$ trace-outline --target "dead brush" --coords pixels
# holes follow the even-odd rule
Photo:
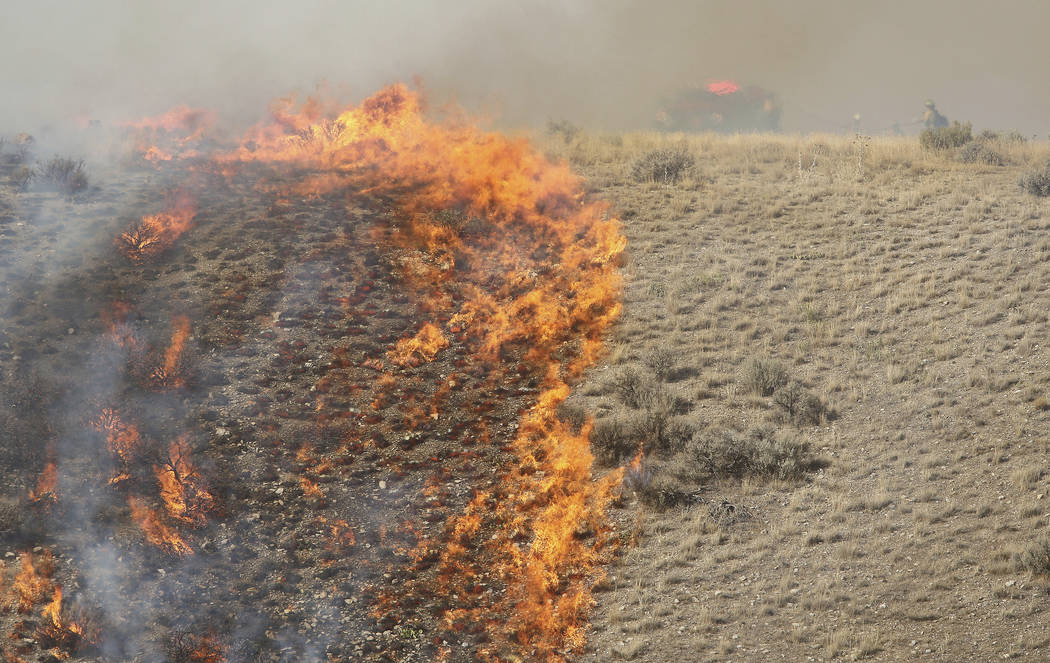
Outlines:
[[[37,168],[35,180],[45,189],[59,191],[71,196],[86,189],[88,185],[88,179],[84,169],[84,161],[56,156],[49,161]]]
[[[1019,186],[1024,192],[1034,196],[1043,197],[1050,196],[1050,160],[1041,169],[1029,171],[1021,175],[1018,181]]]
[[[766,397],[773,395],[779,389],[788,383],[788,370],[779,362],[769,358],[752,358],[746,364],[743,371],[742,380],[746,388],[750,391]]]
[[[1015,564],[1018,570],[1030,573],[1034,576],[1050,577],[1050,538],[1044,537],[1030,543],[1021,551],[1015,555]]]
[[[677,182],[695,167],[695,158],[684,143],[674,147],[657,149],[647,153],[634,162],[631,169],[632,179],[639,182],[652,182],[666,184],[673,184]]]

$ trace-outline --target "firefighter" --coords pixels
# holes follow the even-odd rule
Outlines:
[[[924,128],[929,129],[939,128],[948,126],[948,121],[946,117],[939,113],[933,100],[927,100],[925,103],[926,110],[922,117],[922,121]]]

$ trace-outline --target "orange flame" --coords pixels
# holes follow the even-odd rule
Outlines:
[[[192,157],[198,153],[187,146],[196,141],[200,141],[208,130],[214,125],[217,116],[211,111],[182,105],[171,109],[163,114],[131,122],[124,123],[124,127],[132,133],[135,139],[135,151],[141,154],[144,159],[153,163],[172,160],[177,157]]]
[[[131,326],[127,321],[132,309],[130,303],[119,301],[115,301],[106,309],[102,311],[101,318],[106,330],[106,337],[116,344],[130,351],[137,349],[138,343]]]
[[[45,551],[37,561],[37,566],[34,566],[32,555],[28,553],[20,553],[21,569],[15,578],[14,588],[18,598],[17,611],[24,614],[29,613],[34,605],[44,598],[50,583],[49,579],[54,569],[51,553]]]
[[[720,96],[734,93],[740,90],[739,85],[729,80],[722,80],[709,83],[707,87],[708,91]]]
[[[159,514],[149,507],[141,500],[134,496],[129,496],[128,500],[131,511],[132,517],[141,527],[146,537],[147,541],[177,556],[185,556],[193,554],[193,550],[177,531],[164,524]]]
[[[580,181],[565,164],[552,164],[524,140],[486,133],[465,124],[433,123],[424,118],[421,95],[395,84],[335,116],[313,101],[296,110],[291,101],[274,110],[273,121],[255,128],[236,150],[214,159],[224,174],[251,163],[302,168],[311,174],[280,194],[287,197],[325,194],[347,190],[397,194],[393,222],[377,226],[374,237],[395,260],[408,292],[416,294],[425,318],[416,336],[399,341],[385,358],[403,367],[432,360],[452,342],[442,330],[446,328],[494,369],[493,379],[510,376],[519,362],[528,366],[516,372],[543,377],[539,399],[524,417],[510,449],[515,457],[491,493],[478,492],[464,513],[447,521],[445,541],[427,543],[441,549],[438,579],[451,604],[442,617],[449,627],[468,619],[486,629],[488,638],[477,654],[492,660],[508,648],[519,648],[536,660],[559,661],[582,646],[591,587],[600,575],[609,547],[604,512],[623,476],[623,468],[597,481],[592,476],[588,426],[576,434],[554,414],[569,392],[568,384],[597,359],[603,334],[620,312],[618,262],[626,241],[602,205],[587,201]],[[193,218],[192,211],[178,224],[143,223],[142,232],[127,233],[120,239],[129,258],[141,263],[171,245]],[[193,551],[152,510],[130,497],[131,510],[151,542],[183,555]],[[382,410],[390,399],[405,395],[392,374],[385,374],[372,385],[373,409]],[[476,581],[480,576],[493,577],[504,592],[484,592]],[[382,374],[383,360],[373,357],[364,364]],[[316,496],[314,482],[303,478],[303,493]]]
[[[154,369],[151,374],[151,380],[156,386],[161,387],[181,388],[185,386],[185,381],[178,373],[178,365],[185,347],[186,342],[190,335],[190,322],[188,316],[180,315],[172,319],[173,333],[168,347],[165,352],[163,365]]]
[[[390,360],[400,365],[406,365],[416,362],[420,359],[427,362],[432,361],[438,352],[449,345],[449,341],[437,326],[427,322],[414,337],[400,340],[394,349],[387,353]]]
[[[523,347],[527,358],[546,378],[539,401],[523,420],[513,447],[517,460],[500,482],[498,495],[477,494],[464,514],[448,522],[438,578],[444,595],[464,597],[444,614],[446,625],[466,620],[486,625],[494,648],[506,647],[506,621],[493,620],[495,614],[507,614],[517,645],[550,662],[581,646],[591,584],[598,578],[605,551],[603,513],[623,475],[623,468],[596,482],[592,478],[588,428],[576,435],[554,415],[569,390],[567,383],[597,359],[603,333],[620,312],[617,262],[626,242],[614,220],[606,219],[603,207],[585,201],[580,182],[565,165],[551,164],[524,141],[483,133],[469,126],[431,124],[423,118],[420,96],[397,84],[329,120],[312,111],[286,111],[280,122],[256,129],[242,147],[223,159],[229,163],[258,161],[307,167],[318,173],[294,187],[298,195],[325,194],[351,186],[398,193],[397,225],[378,229],[377,236],[397,257],[404,282],[428,300],[422,308],[433,316],[414,337],[400,341],[386,357],[401,366],[432,360],[450,342],[438,325],[444,319],[451,328],[473,330],[478,355],[497,365],[503,348]],[[507,587],[502,599],[476,597],[475,578],[494,573]],[[485,230],[466,241],[456,224],[475,219]],[[376,380],[373,409],[385,408],[389,389]]]
[[[213,498],[204,488],[202,478],[191,460],[191,452],[185,435],[170,444],[167,459],[163,466],[155,466],[154,471],[160,487],[160,496],[169,515],[175,519],[194,526],[203,526],[206,522],[206,513],[213,506]]]
[[[123,422],[115,408],[104,408],[99,416],[92,422],[92,426],[98,431],[106,434],[107,445],[110,452],[124,463],[128,463],[141,445],[141,438],[137,427],[133,424],[127,424]]]
[[[43,500],[44,498],[57,499],[55,491],[58,479],[57,466],[55,462],[51,461],[46,464],[44,469],[39,476],[36,488],[29,491],[29,499],[34,502]]]
[[[171,247],[179,237],[190,228],[197,212],[196,201],[188,194],[184,192],[175,196],[175,200],[168,211],[144,216],[137,227],[120,235],[117,241],[118,246],[127,258],[137,264],[143,264]]]

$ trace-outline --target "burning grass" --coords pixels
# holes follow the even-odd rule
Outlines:
[[[202,153],[206,120],[188,113],[131,128],[157,141],[144,154],[177,170],[192,156],[194,177],[165,207],[116,239],[132,273],[175,256],[186,231],[212,232],[196,214],[210,184],[276,196],[285,201],[346,200],[353,219],[355,199],[381,200],[384,209],[364,222],[346,221],[300,260],[333,262],[312,279],[340,286],[296,306],[244,315],[259,340],[232,339],[230,351],[242,352],[256,370],[271,361],[282,382],[318,374],[310,393],[275,388],[278,379],[237,369],[236,406],[251,424],[263,481],[281,482],[271,493],[291,513],[311,512],[310,527],[324,534],[324,561],[336,570],[350,553],[374,576],[377,568],[402,581],[390,587],[361,583],[373,604],[357,611],[404,633],[426,627],[442,638],[467,630],[474,642],[470,656],[493,659],[524,655],[554,662],[582,649],[592,589],[615,546],[604,512],[618,493],[622,471],[593,475],[588,422],[565,423],[557,416],[572,384],[601,356],[604,334],[620,312],[620,264],[625,240],[604,206],[589,199],[568,165],[549,162],[525,141],[479,130],[459,121],[435,122],[425,116],[420,94],[397,84],[343,111],[318,102],[276,107],[272,121],[255,128],[236,146]],[[109,349],[124,362],[130,385],[86,418],[118,467],[106,490],[128,507],[112,518],[135,522],[147,544],[178,558],[201,559],[216,535],[206,518],[216,511],[215,482],[200,468],[196,432],[182,434],[152,411],[151,404],[199,397],[184,368],[187,350],[210,322],[175,316],[166,348],[154,351],[133,301],[121,300],[102,315]],[[409,502],[407,520],[370,531],[340,511],[354,512],[363,492],[333,482],[357,486],[369,472],[380,475],[379,491],[400,495],[421,476],[432,476],[439,487],[421,497],[427,507]],[[344,425],[339,439],[314,446],[288,442],[284,420]],[[253,292],[230,286],[209,310],[216,315],[248,308]],[[315,340],[302,332],[322,326],[335,344],[319,370]],[[290,562],[313,555],[294,535],[280,538]],[[73,632],[61,608],[53,609],[54,641]],[[432,637],[411,645],[429,655],[442,656]],[[452,474],[455,468],[476,492],[466,496]],[[338,311],[337,316],[309,309],[318,302]],[[286,231],[301,222],[290,213]]]

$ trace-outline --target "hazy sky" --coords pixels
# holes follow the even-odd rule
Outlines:
[[[854,113],[860,113],[865,131],[877,132],[919,117],[924,99],[932,97],[951,119],[972,120],[977,128],[1016,128],[1045,137],[1050,128],[1050,3],[1034,0],[880,1],[755,0],[715,1],[544,0],[522,1],[471,0],[358,2],[336,0],[167,2],[104,0],[6,2],[0,24],[0,133],[81,114],[112,120],[158,113],[177,103],[210,106],[226,113],[258,114],[270,99],[295,90],[308,91],[321,79],[360,98],[386,82],[420,75],[436,98],[454,94],[469,108],[497,115],[504,125],[561,118],[601,127],[648,127],[663,95],[682,85],[727,78],[772,89],[782,101],[785,130],[846,129]]]

